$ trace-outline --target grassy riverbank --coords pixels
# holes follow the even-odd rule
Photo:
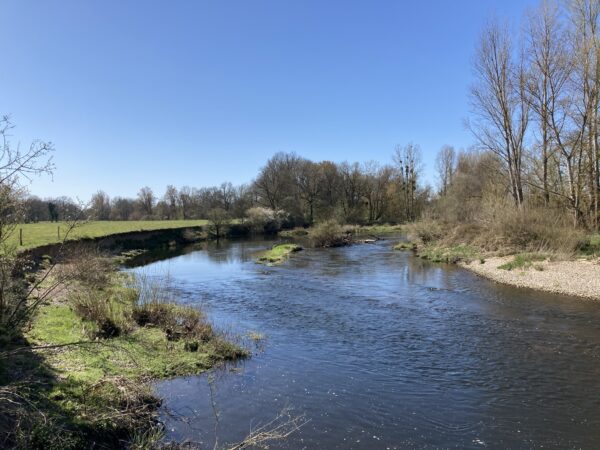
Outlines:
[[[0,358],[1,397],[14,398],[14,405],[9,404],[0,421],[0,430],[16,448],[41,449],[91,448],[92,443],[100,448],[149,448],[162,434],[155,417],[160,401],[153,392],[150,383],[154,380],[202,373],[220,362],[246,356],[247,352],[214,330],[202,312],[194,308],[176,304],[165,287],[110,271],[98,277],[96,271],[103,265],[83,260],[78,266],[61,268],[62,276],[68,271],[69,281],[38,309],[21,341],[11,345],[12,356]]]
[[[130,232],[205,226],[209,222],[205,220],[152,220],[150,221],[95,221],[85,222],[75,227],[69,234],[69,240],[75,240],[85,238],[91,238],[102,237],[114,234]],[[40,222],[18,225],[15,231],[10,238],[10,242],[19,248],[26,249],[61,242],[64,238],[64,234],[69,228],[68,223]],[[23,246],[20,245],[20,230],[22,230],[22,236]]]
[[[439,223],[418,223],[408,227],[409,241],[397,244],[394,248],[398,250],[414,250],[417,256],[434,262],[455,263],[481,276],[500,283],[543,291],[600,300],[600,235],[596,234],[587,235],[559,233],[554,230],[548,230],[548,234],[556,237],[554,241],[538,234],[527,240],[518,241],[514,239],[503,241],[501,237],[494,239],[482,234],[457,228],[444,228]]]

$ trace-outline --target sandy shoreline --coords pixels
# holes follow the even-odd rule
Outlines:
[[[464,268],[493,281],[517,287],[524,287],[554,293],[576,296],[588,299],[600,300],[600,259],[586,260],[581,259],[570,261],[546,261],[535,263],[541,270],[533,268],[507,270],[499,269],[498,266],[512,260],[513,256],[508,257],[496,257],[486,258],[483,264],[478,261],[473,261],[469,263],[459,263]]]

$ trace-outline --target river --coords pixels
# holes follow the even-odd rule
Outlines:
[[[428,263],[407,252],[391,251],[393,240],[334,249],[308,249],[294,255],[286,264],[271,268],[255,263],[256,252],[272,244],[264,239],[206,244],[202,247],[164,255],[160,260],[132,269],[154,276],[168,276],[182,303],[201,307],[220,330],[242,336],[255,331],[265,336],[249,359],[206,375],[164,381],[155,386],[164,400],[161,415],[167,429],[167,439],[190,440],[212,449],[216,435],[220,445],[240,441],[253,429],[273,419],[286,407],[308,422],[286,440],[271,444],[271,448],[377,449],[424,448],[599,448],[600,440],[600,303],[497,285],[455,266]]]

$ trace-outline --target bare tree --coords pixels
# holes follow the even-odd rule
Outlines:
[[[340,191],[339,195],[345,221],[356,222],[362,220],[363,215],[361,210],[364,203],[365,181],[359,164],[344,162],[339,165],[340,182],[339,186]]]
[[[295,194],[294,190],[295,188],[294,184],[300,160],[298,156],[292,153],[278,153],[273,156],[261,170],[254,184],[258,194],[258,200],[262,206],[266,206],[274,210],[282,209],[286,206],[289,206],[290,200],[293,200]]]
[[[208,211],[207,218],[209,222],[209,229],[213,236],[218,239],[224,235],[225,231],[231,220],[230,216],[226,210],[222,208],[214,208]]]
[[[316,204],[322,188],[322,181],[323,175],[321,170],[321,166],[308,160],[302,160],[299,164],[299,168],[296,181],[300,197],[306,206],[308,213],[308,223],[312,224],[314,220],[314,212]]]
[[[169,220],[177,218],[178,213],[179,201],[179,195],[177,189],[172,185],[168,185],[166,189],[165,193],[163,197],[163,201],[165,206],[165,211],[166,215]]]
[[[471,90],[471,103],[476,120],[469,125],[480,147],[495,153],[504,161],[509,181],[509,188],[515,203],[520,209],[524,201],[523,186],[523,169],[522,164],[526,134],[529,122],[529,104],[526,86],[527,81],[523,57],[515,58],[514,51],[507,28],[501,26],[496,22],[491,22],[482,32],[474,60],[474,66],[476,81]]]
[[[398,186],[401,197],[401,203],[404,208],[404,220],[413,221],[416,219],[416,195],[421,168],[421,150],[419,145],[411,143],[404,146],[397,145],[393,158],[396,165]]]
[[[445,145],[438,151],[435,162],[435,166],[440,182],[440,193],[445,196],[449,187],[452,183],[453,178],[456,167],[456,152],[453,146]]]
[[[109,220],[111,211],[110,199],[108,195],[103,191],[99,190],[92,197],[90,203],[91,215],[93,219],[98,220]]]
[[[381,166],[377,163],[372,161],[364,165],[365,183],[365,197],[367,201],[368,217],[368,222],[373,223],[379,221],[385,213],[391,202],[391,192],[390,188],[393,180],[394,170],[390,165]]]
[[[600,104],[600,34],[599,30],[600,4],[597,0],[572,0],[568,3],[571,22],[572,52],[575,58],[573,79],[574,85],[574,95],[577,99],[577,105],[574,110],[575,116],[575,122],[579,125],[577,135],[579,147],[575,154],[576,173],[578,177],[584,178],[583,173],[587,179],[588,208],[592,226],[597,229],[599,225],[600,177],[600,147],[598,143],[598,112]],[[583,188],[580,184],[576,188]],[[577,213],[580,205],[578,204]]]
[[[151,218],[153,214],[154,210],[155,198],[153,191],[150,187],[142,187],[138,193],[138,201],[143,215],[147,218]]]

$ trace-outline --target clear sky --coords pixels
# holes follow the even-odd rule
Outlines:
[[[433,156],[444,143],[466,148],[473,142],[462,123],[469,113],[467,94],[472,75],[470,64],[478,32],[491,15],[517,20],[535,0],[339,1],[309,0],[231,1],[137,0],[0,0],[0,114],[10,114],[16,126],[13,140],[25,145],[36,138],[52,141],[56,146],[54,179],[35,179],[29,190],[39,196],[69,195],[84,200],[99,188],[111,195],[134,196],[140,187],[148,184],[161,196],[166,184],[199,186],[216,185],[226,180],[236,183],[250,182],[264,162],[277,151],[292,151],[314,160],[389,161],[395,145],[411,141],[422,145],[427,179],[433,181]]]

